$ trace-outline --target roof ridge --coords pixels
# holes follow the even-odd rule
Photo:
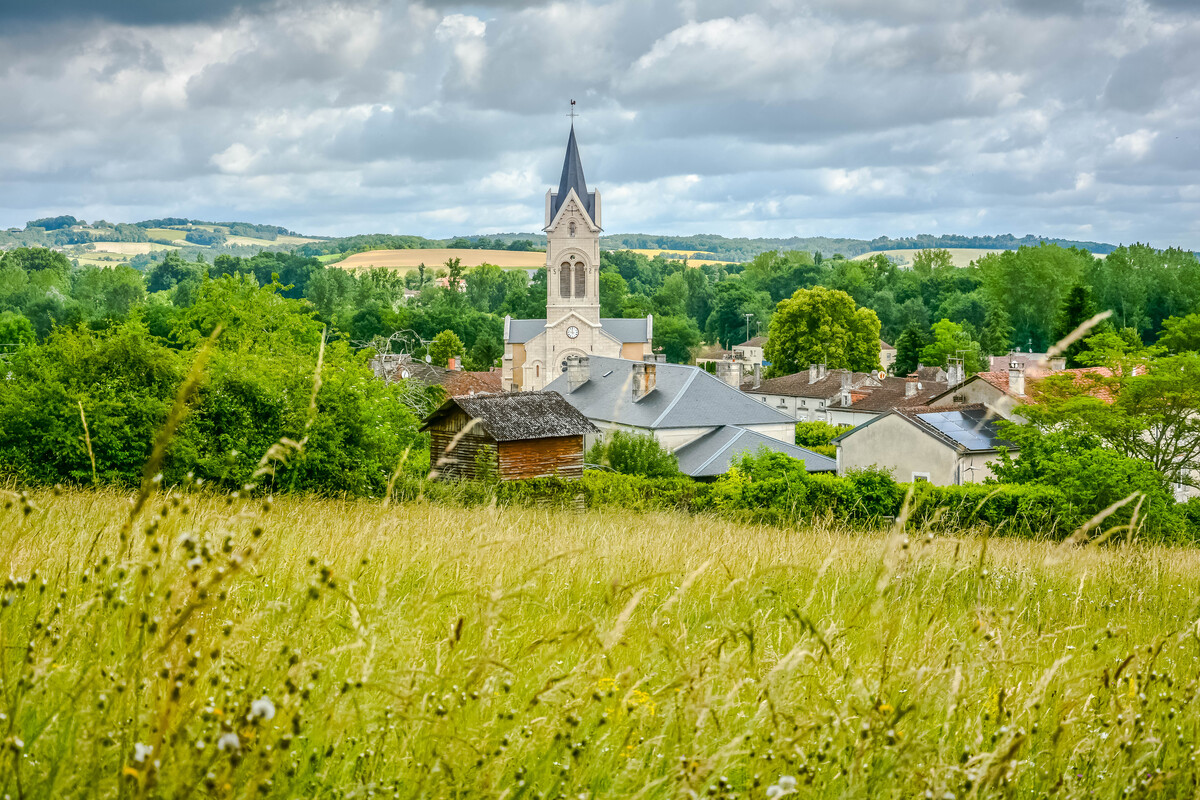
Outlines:
[[[660,415],[654,421],[651,427],[656,428],[662,423],[665,418],[673,409],[690,387],[697,375],[701,370],[697,367],[691,367],[692,371],[685,382]],[[686,365],[677,365],[680,366],[688,366]]]
[[[745,433],[749,432],[747,429],[739,426],[722,426],[713,431],[714,434],[724,428],[728,427],[733,428],[737,431],[732,438],[716,451],[694,471],[701,472],[720,455],[740,439]]]

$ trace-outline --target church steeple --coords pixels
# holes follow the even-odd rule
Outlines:
[[[563,168],[557,193],[553,195],[549,215],[551,221],[557,214],[559,209],[566,199],[571,189],[574,189],[590,219],[596,222],[595,195],[588,192],[574,129],[572,122],[569,136]]]

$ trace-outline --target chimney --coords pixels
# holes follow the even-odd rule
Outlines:
[[[589,380],[589,359],[585,356],[572,355],[567,357],[567,375],[568,393],[572,393]]]
[[[753,369],[753,388],[757,389],[761,386],[762,376],[762,363],[755,363]]]
[[[910,398],[915,397],[917,393],[917,381],[906,381],[905,386],[905,397]]]
[[[1064,370],[1066,367],[1066,357],[1056,357],[1051,359],[1050,360],[1049,365],[1051,372],[1056,372]]]
[[[1023,362],[1012,360],[1009,365],[1008,381],[1009,385],[1009,393],[1018,396],[1025,396],[1025,377],[1024,373]]]
[[[818,366],[815,364],[810,364],[809,369],[809,384],[815,383],[817,380],[818,370]]]
[[[458,369],[458,359],[454,356],[448,357],[447,370],[454,371]]]
[[[822,362],[819,367],[818,379],[824,379],[826,376],[826,364]]]
[[[641,400],[654,390],[656,385],[656,365],[652,363],[642,362],[632,364],[632,395],[634,402]]]
[[[734,360],[725,359],[717,363],[716,372],[716,376],[725,383],[735,388],[740,388],[742,373],[742,362]]]

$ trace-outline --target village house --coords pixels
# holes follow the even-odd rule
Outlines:
[[[935,408],[928,406],[893,410],[836,437],[838,473],[842,474],[851,469],[874,467],[887,469],[897,481],[928,481],[936,485],[958,485],[982,482],[992,475],[989,463],[998,459],[1002,448],[1012,448],[999,433],[996,418],[982,403]]]
[[[894,370],[894,366],[896,359],[896,351],[895,347],[881,339],[880,342],[880,363],[884,371],[891,375]]]
[[[1006,370],[977,373],[964,381],[947,389],[930,399],[929,405],[940,407],[965,404],[983,404],[996,416],[1020,422],[1024,421],[1015,410],[1028,399],[1027,392],[1032,383],[1056,373],[1080,374],[1098,371],[1094,368],[1065,370],[1065,358],[1055,358],[1040,364],[1031,360],[1013,358]]]
[[[739,380],[742,391],[766,406],[788,416],[794,421],[811,422],[816,421],[831,422],[828,406],[847,392],[851,393],[867,388],[877,388],[883,384],[878,373],[853,372],[843,369],[826,370],[825,365],[812,364],[807,371],[763,380]]]
[[[601,319],[599,292],[601,213],[600,192],[588,190],[572,125],[558,189],[547,191],[545,202],[547,306],[546,319],[526,320],[504,318],[503,390],[537,391],[561,374],[569,356],[602,356],[640,361],[651,352],[653,317],[633,319]]]
[[[479,480],[512,480],[553,476],[571,479],[582,476],[586,436],[599,432],[582,414],[555,392],[523,392],[452,397],[426,418],[420,430],[430,432],[431,477]]]
[[[829,424],[851,427],[868,422],[877,417],[897,409],[918,407],[928,405],[932,398],[944,392],[947,387],[945,383],[926,383],[915,378],[884,377],[872,382],[844,390],[826,406]]]
[[[761,367],[764,363],[764,349],[767,340],[767,336],[756,336],[733,347],[733,356],[751,367],[756,366]]]
[[[752,399],[733,386],[695,366],[668,364],[653,355],[640,362],[614,358],[577,356],[568,359],[566,372],[549,384],[547,390],[557,391],[597,427],[601,434],[619,430],[655,436],[663,448],[676,454],[682,473],[695,477],[709,477],[724,473],[738,456],[765,448],[801,460],[809,472],[831,472],[837,469],[835,461],[795,445],[795,419]]]

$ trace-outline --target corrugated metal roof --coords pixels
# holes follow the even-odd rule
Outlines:
[[[556,391],[516,392],[455,397],[448,400],[425,420],[420,430],[426,430],[459,407],[470,417],[479,421],[487,433],[498,442],[561,437],[597,433],[598,429],[571,404],[567,402]]]
[[[593,356],[589,360],[589,380],[568,394],[566,375],[560,375],[545,388],[561,392],[567,401],[589,418],[647,429],[795,423],[794,419],[771,408],[694,366],[656,363],[656,389],[635,403],[632,396],[632,370],[637,361]]]
[[[753,454],[764,448],[772,452],[782,453],[803,462],[808,472],[836,472],[836,464],[834,460],[795,445],[780,441],[751,430],[735,426],[723,426],[676,450],[680,471],[692,477],[709,477],[723,474],[728,471],[735,458],[747,453]]]

